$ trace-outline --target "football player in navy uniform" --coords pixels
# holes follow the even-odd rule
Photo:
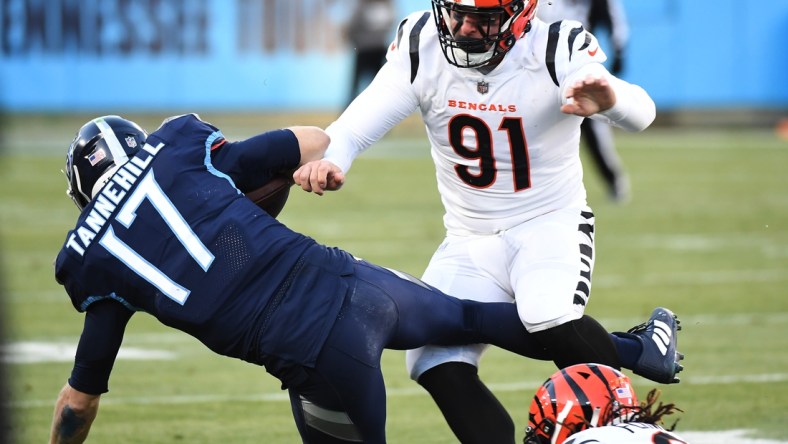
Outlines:
[[[51,431],[51,443],[79,443],[85,440],[98,411],[100,396],[105,392],[127,323],[135,312],[145,312],[166,325],[190,334],[216,353],[263,366],[288,389],[296,423],[304,443],[354,442],[385,443],[385,387],[379,363],[383,348],[408,349],[428,344],[492,343],[519,354],[545,359],[542,347],[530,339],[512,303],[479,303],[452,298],[412,277],[368,263],[288,229],[243,194],[262,186],[281,171],[290,171],[308,161],[321,158],[330,140],[319,127],[297,127],[272,131],[239,142],[229,142],[217,128],[190,114],[167,119],[158,130],[149,135],[135,123],[114,115],[97,118],[83,125],[69,148],[66,161],[68,193],[81,211],[75,226],[67,235],[55,265],[56,280],[65,288],[75,309],[86,314],[71,376],[57,398]]]
[[[639,403],[629,378],[615,369],[601,364],[575,364],[556,372],[538,388],[531,403],[524,444],[688,444],[685,440],[674,433],[675,423],[669,427],[664,424],[664,418],[680,410],[673,404],[657,403],[660,393],[655,389],[650,390],[645,401]]]

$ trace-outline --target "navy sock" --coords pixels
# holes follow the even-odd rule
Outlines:
[[[632,369],[634,368],[643,350],[640,340],[634,335],[623,333],[615,333],[610,335],[613,341],[623,368]]]

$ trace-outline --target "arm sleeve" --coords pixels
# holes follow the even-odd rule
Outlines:
[[[287,129],[279,129],[260,134],[245,140],[236,142],[226,142],[212,148],[211,155],[211,161],[214,167],[231,177],[236,186],[243,192],[258,188],[269,181],[273,176],[284,171],[295,169],[299,164],[301,157],[298,140],[293,132]]]
[[[337,120],[325,129],[332,140],[323,158],[337,165],[346,173],[356,157],[373,143],[379,140],[392,128],[415,111],[418,106],[418,98],[414,88],[410,81],[410,60],[406,47],[398,47],[389,51],[387,61],[370,84],[348,107]]]
[[[614,106],[607,110],[594,116],[602,116],[602,119],[596,117],[596,120],[602,120],[627,131],[641,131],[647,128],[654,120],[656,116],[656,109],[654,101],[642,87],[627,82],[610,75],[609,81],[615,92],[616,96],[616,102]]]
[[[93,395],[99,395],[108,391],[108,381],[123,338],[125,328],[133,312],[115,300],[104,300],[93,303],[87,308],[83,330],[76,353],[74,366],[68,382],[70,386],[82,392]]]

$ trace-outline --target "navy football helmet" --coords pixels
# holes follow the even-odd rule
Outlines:
[[[67,153],[65,174],[68,181],[67,193],[81,211],[84,208],[115,171],[140,149],[147,139],[147,134],[140,126],[135,123],[115,115],[109,115],[94,119],[82,126],[72,142]]]

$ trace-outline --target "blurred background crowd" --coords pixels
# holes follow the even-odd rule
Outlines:
[[[398,22],[410,12],[431,8],[427,0],[0,0],[0,107],[9,113],[26,112],[171,111],[184,110],[269,111],[340,110],[371,75],[384,45],[393,40]],[[662,122],[719,123],[722,118],[750,124],[775,124],[788,106],[788,59],[782,37],[788,30],[788,2],[783,0],[753,4],[707,0],[622,0],[630,32],[622,78],[644,86],[655,100]],[[550,9],[552,2],[541,0],[539,8]]]

